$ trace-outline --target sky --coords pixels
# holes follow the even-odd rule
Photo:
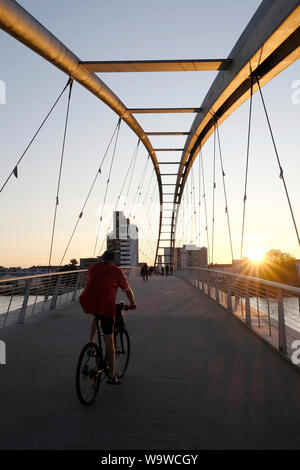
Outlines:
[[[53,0],[49,2],[34,0],[23,0],[19,3],[65,44],[82,60],[126,60],[226,58],[259,5],[259,0],[234,0],[209,2],[200,0],[151,0],[105,1]],[[28,266],[48,263],[67,98],[65,94],[18,168],[18,179],[12,177],[0,195],[0,266]],[[67,80],[65,74],[4,32],[0,30],[0,80],[6,85],[6,104],[0,104],[1,146],[0,187],[4,182]],[[53,249],[52,264],[59,264],[90,187],[118,120],[114,112],[76,82],[73,88]],[[300,258],[300,253],[260,99],[257,93],[253,100],[253,119],[249,166],[248,195],[246,209],[244,255],[257,250],[280,249]],[[217,72],[153,73],[103,74],[99,76],[123,102],[127,107],[194,107],[200,106]],[[299,159],[299,100],[292,99],[300,76],[300,67],[298,61],[273,79],[263,90],[296,219],[300,224]],[[249,102],[246,102],[219,127],[226,179],[234,258],[239,258],[240,252]],[[140,144],[126,203],[119,206],[140,229],[140,258],[150,263],[154,256],[158,224],[158,190],[146,150]],[[112,145],[64,260],[93,255],[112,154]],[[106,235],[114,208],[137,144],[137,136],[122,122],[116,148],[114,164],[106,199],[107,206],[101,226],[97,250],[104,249]],[[202,246],[207,244],[202,190],[199,186],[199,157],[194,164],[194,185],[190,174],[185,196],[186,206],[181,212],[177,234],[177,244],[192,243]],[[216,169],[214,248],[214,262],[228,263],[231,257],[220,168],[217,160]],[[150,131],[188,131],[194,118],[193,114],[167,115],[135,115],[144,129]],[[213,151],[213,137],[209,138],[203,149],[209,236],[212,237]],[[184,136],[172,137],[152,137],[153,147],[183,147]],[[197,211],[196,222],[193,218],[193,199],[188,194],[193,185]],[[143,174],[144,178],[140,198],[135,198],[136,188]],[[140,203],[138,208],[130,206],[135,202]],[[175,154],[162,156],[173,159]],[[123,196],[127,193],[128,179]],[[202,203],[199,210],[199,194]]]

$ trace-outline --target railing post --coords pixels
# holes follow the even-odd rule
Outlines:
[[[210,282],[210,272],[208,273],[207,286],[207,294],[210,298],[211,295]]]
[[[23,301],[19,316],[18,321],[18,323],[23,324],[24,322],[29,297],[32,279],[28,279],[26,280],[24,297]]]
[[[228,311],[232,313],[232,306],[231,291],[230,278],[228,275],[227,282],[227,307]]]
[[[54,290],[52,297],[50,306],[50,310],[51,310],[55,309],[57,301],[58,294],[62,276],[60,273],[57,278],[57,279]]]
[[[7,320],[9,313],[12,301],[16,288],[17,282],[15,282],[14,285],[13,290],[11,294],[9,303],[6,313],[4,320],[3,327],[3,329],[6,325]]]
[[[72,297],[72,301],[74,301],[75,303],[76,299],[77,293],[79,282],[80,277],[80,273],[78,273],[74,289]]]
[[[246,280],[245,285],[245,289],[246,307],[246,325],[250,327],[251,327],[251,312],[249,294],[249,285],[248,280]]]
[[[278,346],[280,351],[282,351],[285,355],[287,352],[286,338],[285,319],[284,313],[283,298],[283,294],[282,289],[279,289],[278,302],[278,338],[279,342]]]
[[[219,290],[218,277],[216,277],[216,302],[219,303]]]

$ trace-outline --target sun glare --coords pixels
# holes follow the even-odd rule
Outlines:
[[[261,262],[264,258],[265,254],[265,251],[261,248],[257,248],[257,247],[249,250],[247,256],[251,261],[257,263]]]

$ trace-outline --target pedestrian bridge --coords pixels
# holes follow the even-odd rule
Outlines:
[[[6,191],[23,166],[30,149],[62,97],[66,96],[59,167],[56,188],[53,216],[49,223],[50,244],[46,275],[0,280],[0,374],[1,432],[0,449],[299,449],[300,387],[300,288],[230,272],[216,271],[215,203],[224,210],[232,266],[235,259],[232,240],[231,208],[227,194],[227,184],[219,128],[242,104],[249,100],[245,129],[246,171],[232,178],[243,180],[240,256],[240,267],[245,254],[244,241],[248,194],[248,165],[252,140],[252,97],[257,93],[278,167],[278,176],[283,189],[281,197],[285,199],[299,247],[300,239],[295,212],[268,106],[264,98],[263,87],[300,58],[300,0],[263,0],[227,58],[207,59],[92,61],[81,60],[43,25],[14,0],[0,0],[0,28],[60,70],[67,81],[43,119],[1,183],[0,193]],[[110,230],[112,212],[127,207],[126,220],[133,219],[139,229],[140,259],[153,266],[174,268],[174,276],[156,276],[143,283],[138,268],[123,267],[136,295],[137,311],[127,313],[127,322],[132,344],[132,358],[122,387],[110,387],[104,383],[95,403],[89,409],[80,405],[75,392],[75,371],[79,352],[88,339],[90,318],[82,313],[77,299],[86,281],[86,270],[63,271],[75,265],[63,265],[80,222],[84,217],[96,184],[101,183],[101,214],[97,212],[97,233],[90,263],[103,252]],[[57,213],[62,210],[61,198],[65,152],[71,101],[73,84],[82,86],[117,114],[116,125],[90,184],[80,184],[86,193],[82,200],[74,226],[64,224],[63,231],[68,233],[62,254],[58,254]],[[195,105],[178,107],[128,107],[103,81],[103,73],[158,72],[201,72],[209,70],[218,72],[200,106],[199,96],[195,96]],[[201,245],[205,237],[207,260],[200,265],[207,268],[175,269],[190,263],[175,263],[176,250],[187,241]],[[169,117],[159,129],[154,118],[146,129],[135,115],[146,114],[155,116],[162,114],[195,113],[191,127],[169,128]],[[133,156],[117,155],[120,126],[124,123],[138,138]],[[205,178],[202,150],[211,135],[213,140],[211,181]],[[216,156],[220,157],[220,178],[216,184]],[[114,209],[105,220],[105,208],[109,202]],[[214,193],[217,186],[223,190],[224,202]],[[22,248],[25,238],[21,226],[18,230]],[[147,152],[142,163],[139,152],[140,146]],[[9,233],[13,233],[11,222],[4,219]],[[219,237],[224,238],[224,227],[218,226]],[[184,136],[182,144],[178,145],[175,136]],[[40,233],[42,221],[38,229],[32,226],[32,233]],[[207,200],[205,184],[211,194],[211,201]],[[206,203],[212,210],[208,221]],[[196,178],[194,172],[196,160],[199,164]],[[126,242],[130,238],[126,221]],[[121,159],[126,165],[116,169]],[[40,176],[35,172],[33,184]],[[14,130],[15,140],[21,138]],[[174,143],[166,144],[165,137]]]
[[[1,407],[1,449],[8,449],[257,449],[299,449],[300,440],[298,430],[300,415],[300,378],[298,370],[239,320],[198,289],[176,276],[150,278],[147,284],[137,280],[133,283],[138,309],[127,313],[127,324],[132,344],[131,362],[121,387],[112,387],[102,384],[95,403],[87,408],[80,405],[75,392],[75,372],[77,359],[82,346],[88,339],[90,318],[83,314],[77,301],[62,303],[53,310],[45,310],[33,315],[23,324],[14,324],[1,330],[0,337],[7,345],[6,365],[0,365],[1,381],[0,397]]]

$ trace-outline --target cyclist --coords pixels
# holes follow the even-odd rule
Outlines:
[[[90,336],[90,342],[94,342],[97,328],[95,314],[100,321],[105,341],[107,362],[109,370],[108,384],[120,384],[121,380],[117,376],[115,372],[115,348],[113,334],[116,310],[116,299],[118,288],[125,292],[130,303],[129,309],[136,309],[134,296],[133,292],[128,283],[128,282],[121,269],[114,264],[115,258],[113,251],[105,251],[100,261],[88,267],[87,282],[85,287],[79,298],[80,303],[85,313],[94,315],[91,325]]]

